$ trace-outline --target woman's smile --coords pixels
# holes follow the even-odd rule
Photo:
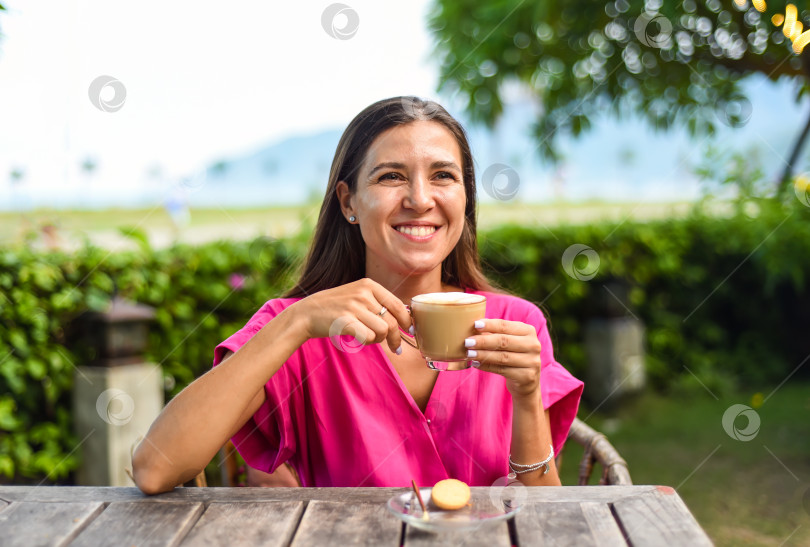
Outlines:
[[[419,242],[426,242],[432,240],[436,234],[441,228],[441,226],[398,225],[394,227],[395,231],[396,231],[410,241]]]

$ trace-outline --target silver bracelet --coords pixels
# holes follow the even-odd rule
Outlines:
[[[543,476],[549,471],[549,462],[553,459],[554,455],[553,445],[550,445],[550,453],[546,459],[538,463],[525,465],[523,464],[518,464],[513,461],[510,453],[509,458],[509,464],[510,472],[508,476],[509,479],[515,479],[517,474],[522,474],[538,470],[544,467],[545,468],[542,473]]]

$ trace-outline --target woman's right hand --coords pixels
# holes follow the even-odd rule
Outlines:
[[[345,335],[354,336],[360,344],[368,345],[386,340],[392,351],[399,354],[402,341],[398,328],[408,331],[411,325],[411,318],[403,302],[380,284],[367,277],[353,282],[330,289],[320,291],[304,298],[291,306],[305,321],[307,339]],[[383,307],[388,310],[382,317],[378,314]]]

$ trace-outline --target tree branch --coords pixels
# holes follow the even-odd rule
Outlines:
[[[795,68],[786,60],[780,64],[771,64],[764,62],[763,58],[747,54],[740,59],[718,58],[711,55],[703,54],[692,58],[705,61],[710,64],[715,65],[721,65],[727,68],[733,72],[745,75],[746,72],[757,72],[765,75],[768,79],[775,80],[782,76],[789,76],[807,79],[808,75],[805,71]]]
[[[779,197],[783,196],[790,182],[796,162],[806,139],[810,131],[810,116],[808,116],[806,123],[795,143],[793,149],[780,179],[777,185],[777,194]]]

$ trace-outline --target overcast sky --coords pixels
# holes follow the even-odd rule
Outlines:
[[[151,166],[162,165],[166,177],[179,176],[240,151],[255,149],[288,135],[344,126],[361,109],[380,98],[407,93],[434,97],[438,70],[429,60],[431,44],[425,25],[428,0],[398,1],[345,0],[360,20],[355,35],[339,40],[325,32],[321,18],[330,1],[281,2],[243,1],[221,2],[184,0],[129,2],[105,0],[58,0],[38,1],[4,0],[8,12],[0,12],[0,29],[4,35],[0,47],[0,187],[7,186],[12,167],[26,170],[25,185],[31,189],[76,183],[81,173],[77,165],[87,156],[98,159],[97,178],[126,185],[144,177]],[[127,97],[119,111],[105,113],[92,104],[88,94],[91,82],[105,74],[122,82]],[[351,31],[352,20],[341,13],[334,17],[337,30]],[[107,86],[101,99],[112,100],[115,91]]]
[[[430,0],[394,1],[344,0],[350,10],[341,14],[332,1],[274,2],[237,0],[229,2],[178,0],[126,3],[119,0],[3,0],[8,12],[0,12],[0,179],[0,209],[62,195],[105,202],[112,193],[116,203],[133,203],[138,196],[157,194],[219,160],[243,156],[291,136],[342,128],[364,107],[384,97],[409,94],[434,98],[439,68],[431,57],[432,41],[425,27]],[[596,124],[595,129],[573,145],[564,139],[560,147],[573,149],[569,157],[589,159],[567,166],[575,195],[628,199],[639,191],[620,193],[621,183],[634,180],[648,185],[656,198],[694,196],[694,183],[685,194],[682,155],[701,156],[705,141],[691,138],[682,130],[652,136],[650,128],[627,121]],[[753,146],[761,150],[771,171],[778,170],[806,114],[795,102],[792,87],[753,80],[745,84],[754,106],[750,124],[719,139],[742,147]],[[111,102],[120,99],[111,85],[103,88],[101,106],[90,100],[91,85],[104,75],[117,79],[126,95],[118,110]],[[650,171],[640,160],[635,167],[616,159],[615,147],[629,142],[640,157],[654,158],[662,167]],[[11,187],[9,174],[15,167],[25,172],[22,186],[16,191]],[[93,177],[87,177],[79,167],[89,157],[99,164]],[[607,180],[607,162],[615,162],[614,179]],[[595,162],[599,168],[594,174],[582,170]],[[654,180],[659,172],[670,173],[668,180]],[[661,193],[668,188],[678,189],[678,196]],[[149,176],[159,166],[163,175]]]

